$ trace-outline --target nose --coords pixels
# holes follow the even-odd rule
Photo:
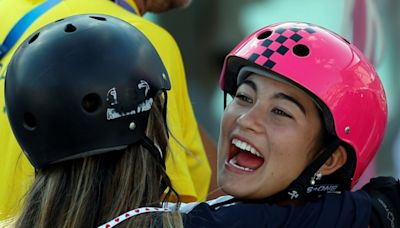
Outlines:
[[[252,108],[240,114],[236,121],[239,126],[243,129],[254,132],[261,132],[264,127],[263,115],[261,111],[257,106],[253,106]]]

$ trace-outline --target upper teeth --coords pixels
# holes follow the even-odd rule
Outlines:
[[[250,145],[245,142],[242,141],[238,139],[234,138],[233,140],[232,138],[232,144],[239,148],[243,150],[249,151],[250,153],[259,157],[262,157],[262,155],[254,148]]]

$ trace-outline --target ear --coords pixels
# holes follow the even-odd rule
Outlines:
[[[331,174],[340,168],[346,163],[347,159],[347,153],[346,149],[342,146],[339,146],[326,162],[324,164],[320,169],[321,172],[323,176]]]

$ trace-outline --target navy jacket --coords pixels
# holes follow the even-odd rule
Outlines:
[[[239,202],[223,204],[232,197],[225,196],[209,202],[201,203],[183,204],[180,210],[185,213],[184,218],[184,227],[205,227],[209,228],[216,227],[266,227],[270,228],[281,227],[289,227],[302,228],[319,227],[323,228],[338,227],[343,228],[347,227],[356,228],[364,228],[368,227],[371,211],[371,205],[369,197],[364,191],[358,191],[354,193],[344,192],[339,194],[335,193],[331,193],[327,194],[318,201],[306,203],[304,206],[281,206],[271,205],[264,203],[253,203]]]

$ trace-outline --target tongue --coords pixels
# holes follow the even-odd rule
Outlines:
[[[242,151],[238,153],[236,157],[236,163],[241,166],[253,169],[256,169],[260,167],[264,161],[264,159],[260,157],[254,155],[248,152],[247,152]]]

